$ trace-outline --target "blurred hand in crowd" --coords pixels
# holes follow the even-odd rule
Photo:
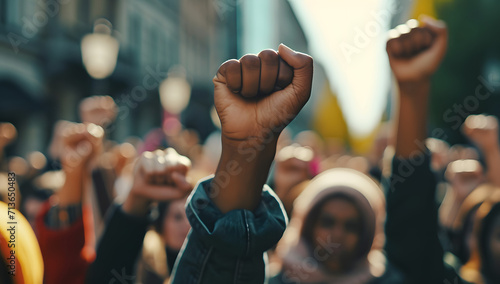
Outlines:
[[[477,160],[469,159],[464,160],[457,160],[452,162],[448,164],[446,171],[445,176],[454,191],[457,202],[461,202],[479,185],[484,181],[483,167],[481,165]]]
[[[294,143],[293,145],[287,146],[281,149],[278,153],[275,160],[274,187],[276,194],[282,199],[286,196],[291,189],[298,184],[304,181],[312,178],[310,163],[314,157],[314,153],[310,148],[301,146]]]
[[[155,201],[168,201],[182,198],[189,194],[192,189],[192,185],[187,181],[186,177],[187,173],[191,166],[191,162],[187,157],[179,155],[172,147],[165,150],[157,150],[153,152],[144,152],[136,162],[133,185],[128,196],[123,205],[123,209],[126,213],[139,216],[147,214],[151,204]]]
[[[104,136],[104,130],[99,126],[91,123],[86,125],[81,123],[71,123],[66,125],[62,132],[62,136],[60,158],[64,172],[69,172],[76,168],[83,169],[88,169],[92,160],[102,149],[102,140]]]
[[[480,150],[485,152],[485,154],[499,147],[499,139],[498,120],[495,116],[485,115],[469,115],[463,124],[462,129],[463,133],[474,143],[480,148]]]
[[[12,142],[17,136],[17,131],[14,125],[10,123],[0,123],[0,152],[2,152],[4,148]]]
[[[482,115],[470,115],[465,121],[462,127],[462,130],[469,139],[478,146],[484,157],[486,164],[488,181],[496,186],[500,186],[500,148],[498,135],[499,135],[498,119],[494,116]]]
[[[108,96],[93,96],[83,99],[79,106],[80,117],[82,122],[86,124],[91,123],[98,125],[102,127],[105,127],[112,123],[115,119],[118,111],[118,109],[112,97]]]

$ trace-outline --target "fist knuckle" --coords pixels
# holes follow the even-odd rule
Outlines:
[[[267,49],[269,50],[264,50],[259,53],[258,57],[263,61],[269,64],[270,63],[272,64],[277,62],[278,58],[278,54],[275,51],[271,50]]]
[[[241,64],[245,65],[246,68],[250,68],[252,69],[256,68],[260,68],[260,58],[255,55],[244,55],[240,60]]]

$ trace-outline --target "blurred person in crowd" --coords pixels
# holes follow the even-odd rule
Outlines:
[[[467,281],[478,284],[487,284],[500,283],[500,193],[500,188],[496,187],[491,194],[478,208],[474,218],[473,230],[470,242],[471,244],[471,252],[469,260],[462,268],[460,272],[463,278]]]
[[[138,269],[138,278],[139,282],[147,284],[164,283],[169,277],[173,269],[178,254],[191,227],[186,215],[184,206],[186,202],[186,198],[182,198],[173,201],[160,203],[158,207],[159,216],[154,222],[154,229],[147,232],[144,238],[141,258]]]
[[[104,232],[98,244],[96,258],[88,270],[86,283],[110,283],[110,281],[116,281],[117,273],[128,281],[136,279],[137,275],[134,268],[141,250],[144,245],[142,267],[139,271],[140,279],[136,280],[146,283],[162,283],[167,280],[172,268],[172,262],[175,258],[175,251],[179,250],[187,230],[189,229],[181,212],[184,198],[190,193],[192,186],[185,178],[191,164],[188,158],[180,155],[171,147],[163,151],[144,152],[135,165],[133,185],[124,203],[113,207]],[[168,202],[169,206],[160,206],[160,217],[156,224],[157,232],[160,240],[154,237],[154,233],[146,235],[148,227],[153,224],[148,214],[156,201]],[[160,249],[163,253],[155,252]]]
[[[0,123],[0,170],[2,170],[3,165],[4,151],[6,146],[7,146],[15,140],[17,136],[17,131],[14,125],[10,123]]]
[[[489,184],[483,184],[479,186],[471,193],[467,197],[463,202],[451,227],[448,231],[448,235],[449,239],[446,240],[449,246],[449,251],[452,255],[448,255],[445,257],[449,258],[448,262],[458,269],[469,260],[472,246],[471,242],[473,233],[474,221],[477,210],[485,200],[489,198],[498,188]]]
[[[441,225],[446,229],[451,229],[460,208],[462,204],[469,194],[475,190],[478,186],[486,181],[483,171],[482,165],[475,159],[463,159],[450,162],[446,168],[445,177],[449,185],[439,210],[440,220]]]
[[[28,193],[23,195],[21,207],[21,211],[30,224],[35,231],[36,228],[36,218],[42,209],[45,202],[49,199],[53,192],[49,190],[45,190],[37,188],[30,183],[24,186],[30,186],[34,187]]]
[[[292,144],[292,145],[284,147],[279,151],[275,158],[274,181],[274,190],[275,192],[283,203],[288,216],[290,216],[294,199],[292,199],[290,195],[293,188],[302,182],[309,180],[313,177],[311,163],[314,157],[313,151],[308,147],[303,147],[297,144]]]
[[[282,261],[281,271],[272,279],[270,283],[403,283],[403,276],[386,259],[381,250],[384,244],[383,223],[385,219],[385,202],[382,191],[378,185],[366,175],[351,169],[336,168],[325,171],[311,181],[297,199],[294,206],[293,216],[285,234],[277,249]]]
[[[495,116],[479,115],[469,115],[462,126],[462,130],[467,137],[475,144],[476,144],[484,158],[486,163],[486,173],[488,182],[500,187],[500,155],[499,132],[498,120]]]
[[[88,264],[93,260],[94,254],[92,245],[93,225],[89,205],[84,202],[85,189],[90,184],[92,167],[95,163],[95,159],[101,151],[104,131],[100,126],[91,123],[87,124],[64,122],[65,127],[56,132],[55,142],[59,145],[56,152],[65,176],[63,186],[44,205],[36,220],[36,230],[45,266],[44,283],[83,283]]]

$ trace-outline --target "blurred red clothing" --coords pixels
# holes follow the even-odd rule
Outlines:
[[[68,283],[81,284],[85,283],[85,277],[87,270],[95,255],[95,251],[86,246],[84,227],[87,228],[90,226],[84,225],[84,220],[89,220],[90,208],[82,207],[82,215],[68,227],[59,229],[53,229],[48,227],[45,221],[47,213],[52,206],[48,200],[44,205],[36,220],[36,231],[45,266],[44,283],[49,284],[64,284]]]

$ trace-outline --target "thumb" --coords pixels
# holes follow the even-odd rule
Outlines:
[[[307,93],[306,101],[309,96],[312,84],[313,70],[313,61],[312,57],[306,54],[294,51],[285,45],[284,44],[280,44],[278,51],[279,56],[290,66],[294,69],[294,76],[291,84],[286,88],[294,88],[298,93],[305,92]]]
[[[295,51],[283,44],[280,44],[278,51],[279,56],[289,65],[296,71],[300,71],[300,73],[306,77],[312,78],[313,62],[312,57],[306,54]]]
[[[419,20],[423,23],[424,27],[428,28],[438,36],[447,35],[447,27],[445,22],[440,20],[437,20],[431,17],[426,15],[422,15]]]
[[[447,46],[448,36],[448,32],[446,24],[444,21],[434,19],[434,18],[424,15],[420,17],[420,21],[423,23],[423,27],[428,28],[434,35],[434,42],[431,49],[438,54],[438,58],[442,58],[446,52]]]

